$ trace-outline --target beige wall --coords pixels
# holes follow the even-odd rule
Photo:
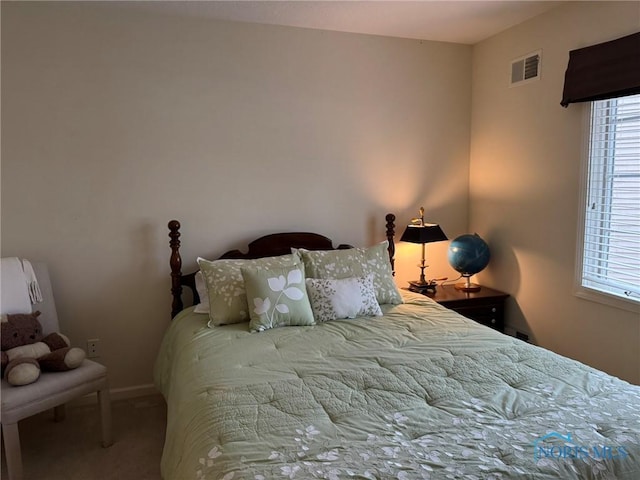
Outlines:
[[[583,105],[577,104],[565,109],[560,106],[565,70],[570,50],[617,38],[640,30],[640,5],[636,2],[568,2],[568,4],[478,44],[473,51],[472,138],[470,177],[470,227],[486,237],[492,247],[493,259],[489,268],[479,276],[484,283],[506,290],[515,297],[508,313],[510,326],[531,333],[538,344],[635,383],[640,383],[640,318],[638,314],[578,298],[573,295],[579,201],[579,180],[583,139]],[[540,81],[508,89],[510,60],[542,48],[542,67]]]
[[[468,224],[468,177],[471,87],[471,48],[467,46],[267,26],[239,24],[120,11],[91,4],[2,2],[2,256],[17,255],[50,263],[62,329],[81,347],[88,338],[101,338],[104,363],[110,368],[112,388],[127,388],[151,383],[152,366],[170,311],[167,222],[175,217],[183,223],[185,271],[194,266],[196,254],[215,256],[259,235],[276,231],[309,230],[325,234],[336,241],[367,245],[384,238],[384,214],[392,210],[403,224],[424,204],[430,220],[438,221],[451,237],[465,232]],[[415,276],[419,248],[399,247],[399,281]],[[434,275],[447,274],[446,243],[429,250]]]
[[[638,315],[573,297],[573,284],[582,128],[582,106],[559,107],[568,51],[639,30],[638,3],[571,3],[474,46],[472,75],[471,48],[459,45],[145,14],[84,4],[15,4],[2,2],[2,256],[18,255],[50,263],[63,330],[80,346],[89,338],[99,338],[115,389],[150,384],[153,360],[169,318],[167,220],[177,217],[183,224],[185,271],[193,267],[196,254],[214,256],[267,232],[294,230],[316,230],[344,243],[370,244],[383,238],[385,212],[397,212],[401,226],[424,204],[428,219],[439,222],[450,237],[476,230],[492,245],[493,262],[478,280],[513,294],[508,314],[511,327],[531,333],[536,343],[640,384],[640,322]],[[507,85],[510,59],[543,48],[542,80],[510,90]],[[417,274],[418,247],[402,244],[398,246],[398,279],[401,284]],[[432,276],[454,275],[446,263],[446,242],[427,247]]]

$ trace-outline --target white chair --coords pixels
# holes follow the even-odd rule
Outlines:
[[[43,372],[37,382],[24,386],[12,387],[3,378],[1,384],[1,425],[9,480],[21,480],[23,473],[18,425],[20,420],[54,407],[56,421],[64,419],[64,404],[74,399],[97,391],[102,423],[102,446],[107,447],[113,443],[111,429],[111,410],[106,367],[90,360],[85,360],[78,368],[64,372]],[[44,335],[58,330],[58,320],[50,281],[46,264],[34,263],[33,266],[44,300],[33,307],[41,312],[39,319],[42,324]]]

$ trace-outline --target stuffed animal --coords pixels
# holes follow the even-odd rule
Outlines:
[[[43,335],[41,323],[38,319],[40,311],[29,314],[2,315],[0,324],[1,362],[2,374],[9,384],[16,386],[29,384],[34,382],[39,378],[41,371],[64,371],[76,368],[81,364],[85,357],[85,353],[82,349],[70,347],[69,340],[63,335],[59,333],[52,333],[46,336]]]

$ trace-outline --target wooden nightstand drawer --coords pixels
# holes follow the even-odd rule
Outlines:
[[[503,305],[493,304],[495,305],[490,305],[474,307],[472,306],[451,308],[455,311],[466,317],[484,325],[488,326],[500,331],[504,331],[504,309]]]
[[[486,287],[482,287],[480,291],[474,292],[466,292],[456,289],[453,285],[437,286],[436,292],[427,294],[431,298],[443,306],[459,313],[464,316],[482,324],[503,332],[505,323],[505,302],[509,294]]]

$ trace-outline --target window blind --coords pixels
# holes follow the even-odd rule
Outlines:
[[[640,94],[613,99],[593,102],[590,121],[590,138],[582,274],[582,286],[640,302]]]

